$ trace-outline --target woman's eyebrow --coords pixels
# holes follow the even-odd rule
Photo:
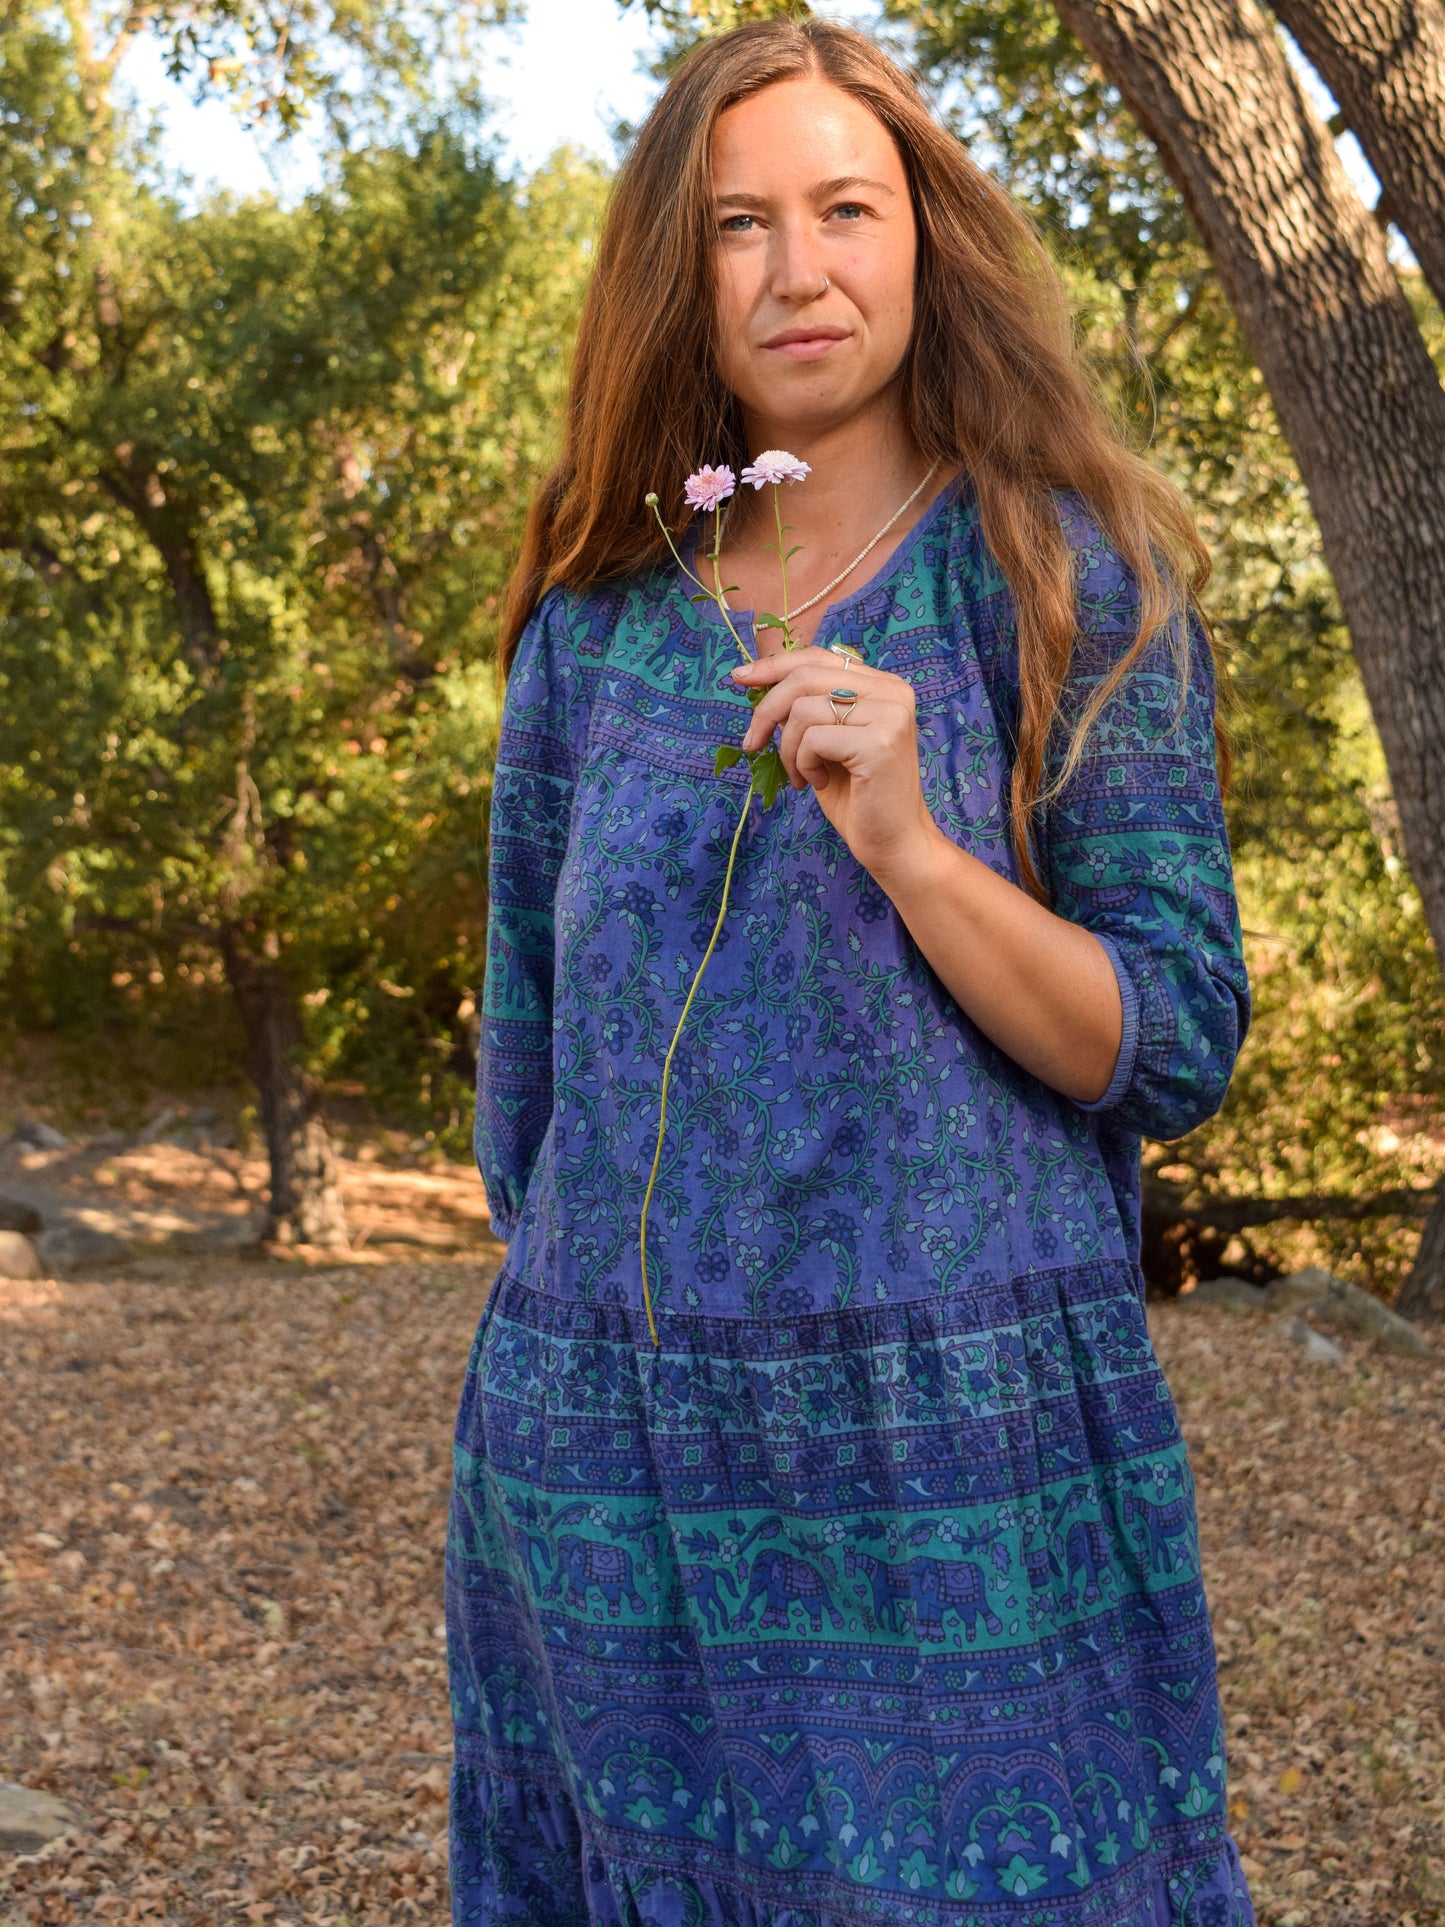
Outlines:
[[[858,189],[894,196],[896,191],[885,182],[857,175],[842,175],[819,182],[810,191],[810,197],[819,200],[828,198],[836,194]]]
[[[866,177],[853,175],[843,175],[815,183],[808,191],[808,198],[818,202],[838,194],[861,189],[895,197],[895,190],[886,183]],[[751,211],[764,210],[769,204],[769,197],[741,192],[727,192],[715,196],[715,205],[719,208],[727,207]]]

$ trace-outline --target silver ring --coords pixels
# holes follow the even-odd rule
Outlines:
[[[840,642],[835,642],[826,646],[829,652],[833,653],[851,665],[866,666],[866,659],[860,652],[850,646]]]
[[[828,692],[828,699],[835,723],[842,724],[848,720],[858,700],[858,692],[848,688],[836,688]]]
[[[831,285],[830,279],[825,275],[822,287],[814,298],[819,300],[828,291]]]

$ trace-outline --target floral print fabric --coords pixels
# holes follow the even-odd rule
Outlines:
[[[712,775],[713,746],[740,737],[746,713],[727,630],[662,570],[585,595],[551,594],[531,622],[509,686],[493,801],[491,923],[477,1124],[478,1158],[508,1256],[477,1337],[460,1414],[447,1580],[457,1760],[452,1794],[456,1920],[798,1927],[885,1923],[1241,1927],[1253,1918],[1225,1821],[1224,1759],[1188,1465],[1144,1324],[1137,1266],[1138,1134],[1179,1135],[1218,1106],[1248,1013],[1213,753],[1209,659],[1197,636],[1187,691],[1161,642],[1110,700],[1085,760],[1050,806],[1038,848],[1055,907],[1101,937],[1119,978],[1125,1037],[1109,1092],[1081,1108],[1019,1071],[958,1010],[808,793],[786,792],[745,831],[727,926],[677,1052],[672,1119],[650,1229],[661,1347],[654,1353],[642,1314],[636,1231],[665,1049],[713,915],[744,774]],[[948,490],[871,584],[830,611],[819,640],[845,640],[916,688],[925,796],[947,834],[1012,877],[1006,801],[1017,687],[1011,602],[966,487]],[[1069,700],[1079,705],[1133,636],[1137,605],[1129,575],[1077,503],[1059,503],[1078,564],[1079,641]]]

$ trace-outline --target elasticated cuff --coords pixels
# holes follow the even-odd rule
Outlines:
[[[1121,1102],[1133,1079],[1139,1043],[1139,1001],[1136,987],[1113,940],[1095,930],[1094,935],[1104,949],[1114,970],[1119,990],[1122,1013],[1122,1032],[1117,1060],[1109,1085],[1100,1098],[1091,1102],[1078,1103],[1077,1108],[1086,1112],[1099,1112],[1111,1109]]]

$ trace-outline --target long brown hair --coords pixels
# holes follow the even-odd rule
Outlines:
[[[702,461],[746,462],[741,410],[717,373],[710,147],[716,119],[730,106],[778,82],[816,75],[861,101],[893,136],[910,180],[917,230],[914,336],[900,378],[905,423],[922,455],[965,472],[977,493],[984,534],[1010,585],[1016,609],[1021,696],[1011,799],[1014,845],[1025,885],[1043,894],[1029,839],[1042,802],[1044,764],[1071,659],[1076,622],[1073,562],[1052,491],[1072,488],[1084,499],[1135,575],[1140,591],[1140,632],[1070,728],[1060,783],[1076,764],[1087,732],[1109,695],[1160,629],[1204,583],[1209,562],[1182,497],[1124,446],[1079,364],[1062,286],[1023,213],[931,114],[915,83],[861,32],[818,19],[755,22],[700,45],[677,71],[643,124],[616,183],[578,333],[561,458],[535,497],[509,593],[500,651],[506,668],[537,599],[554,584],[584,587],[655,564],[665,551],[661,534],[642,504],[648,490],[681,505],[684,478]],[[1184,624],[1172,625],[1182,688],[1189,667]]]

